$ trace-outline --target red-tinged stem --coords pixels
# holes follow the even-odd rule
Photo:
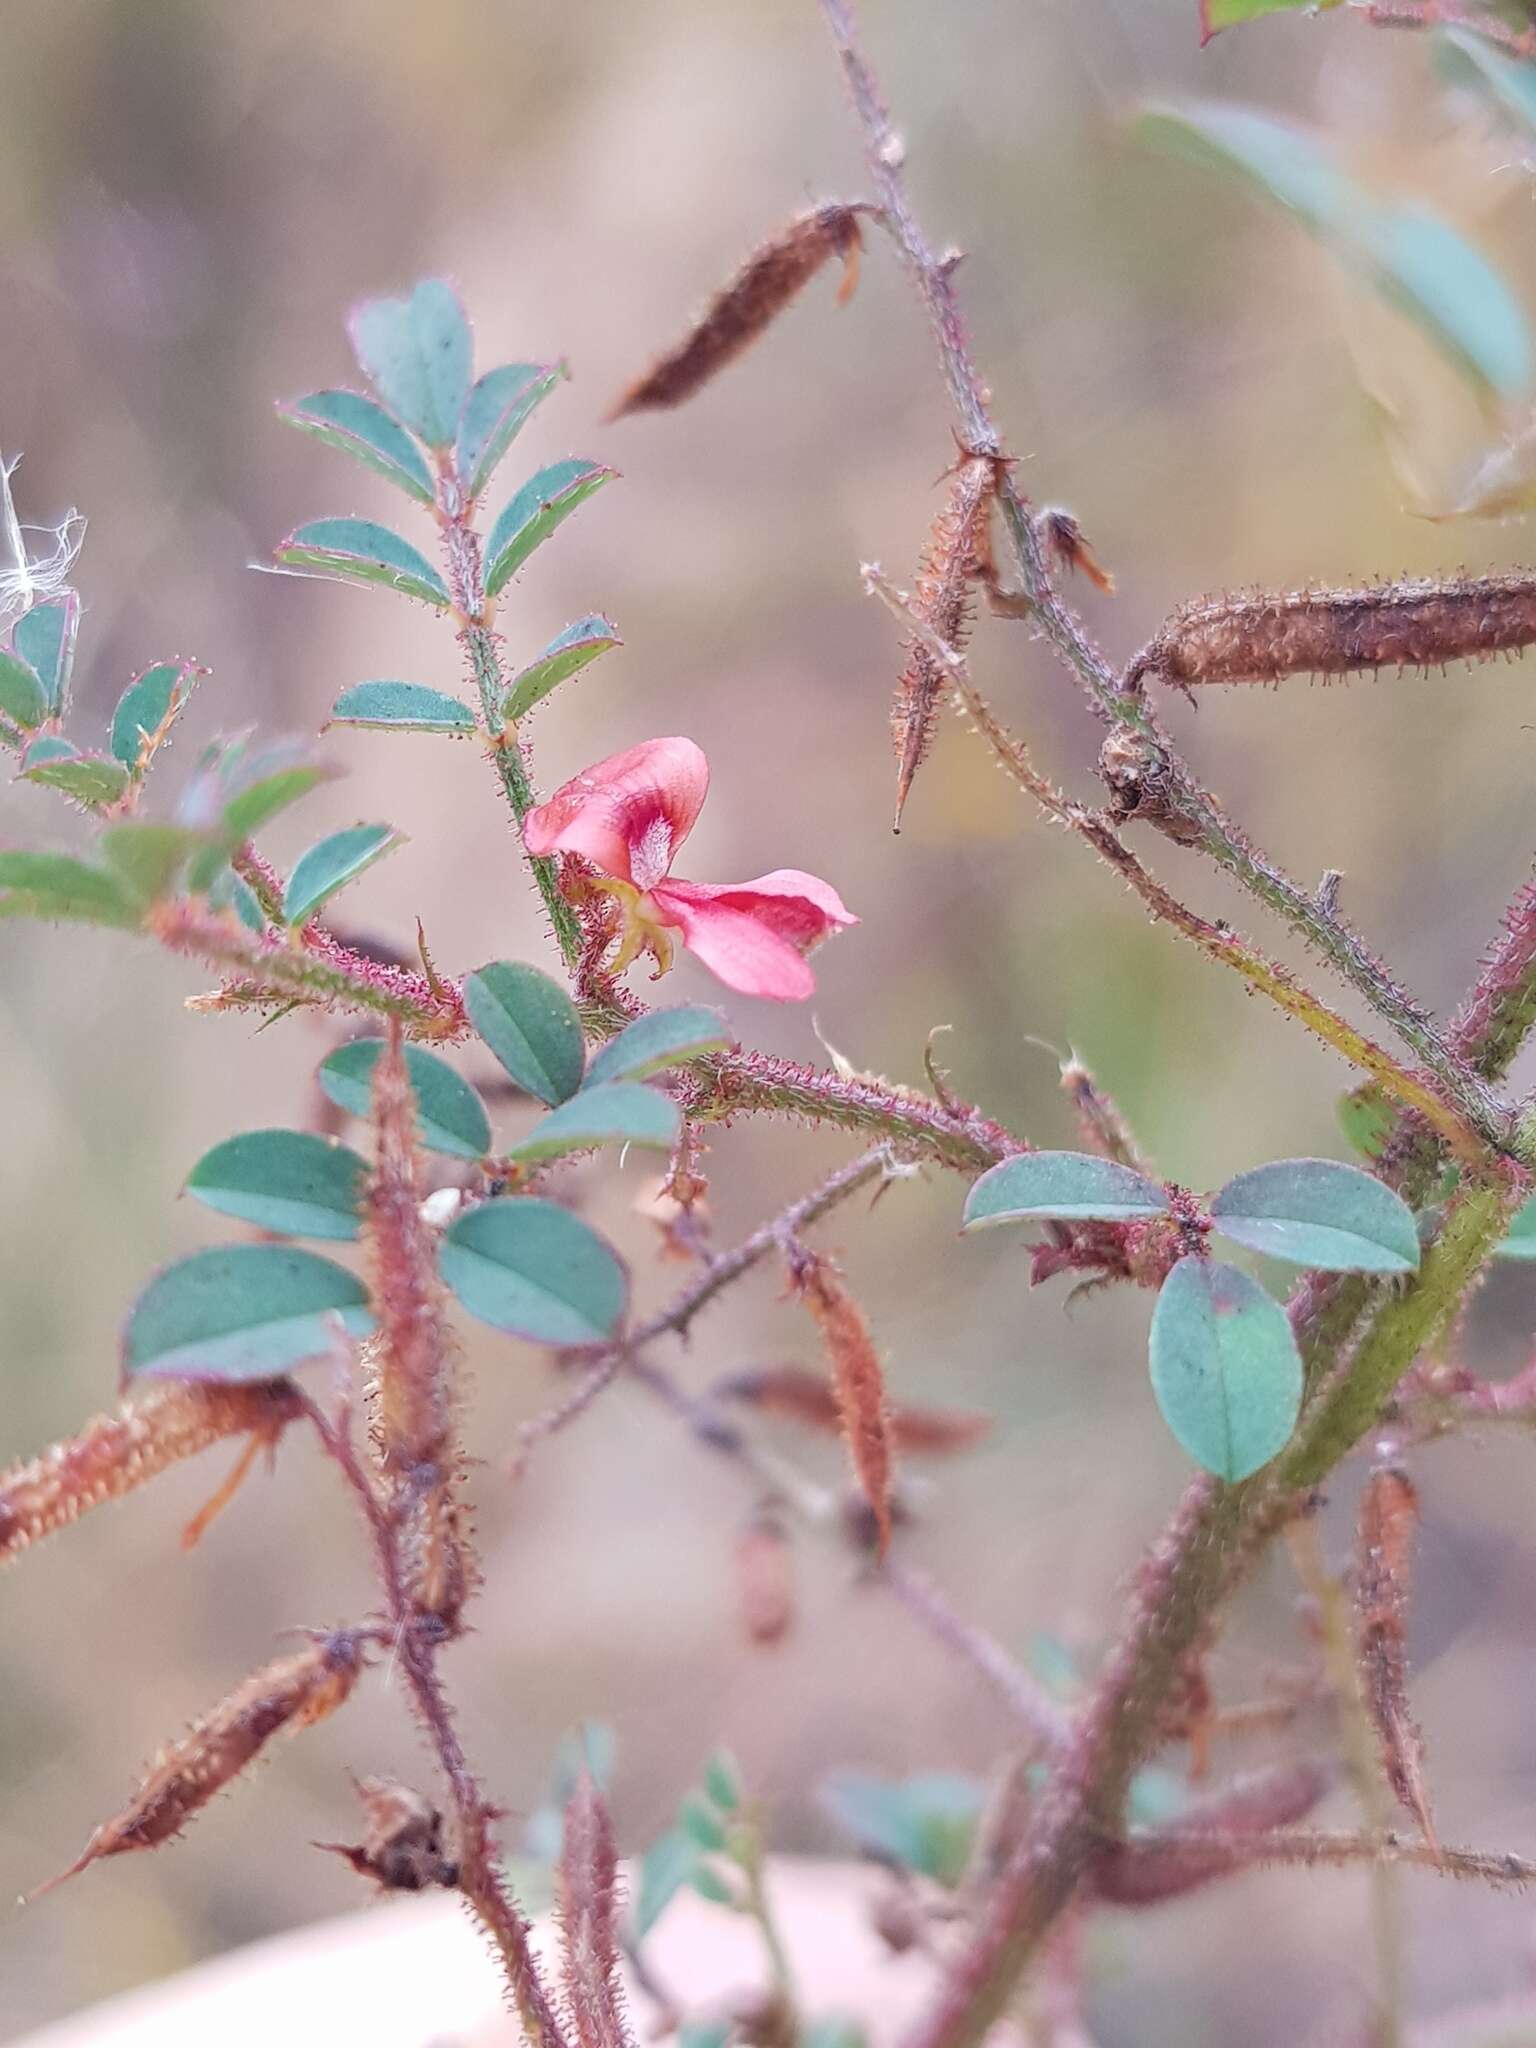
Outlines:
[[[1466,28],[1517,57],[1536,56],[1536,29],[1518,30],[1502,22],[1484,9],[1456,4],[1453,0],[1380,0],[1368,0],[1359,10],[1375,25],[1421,30],[1452,26]]]
[[[1484,1882],[1497,1888],[1524,1889],[1536,1882],[1536,1863],[1515,1855],[1433,1845],[1421,1839],[1406,1838],[1393,1831],[1359,1834],[1298,1828],[1250,1834],[1193,1828],[1165,1834],[1137,1834],[1115,1853],[1132,1863],[1142,1858],[1174,1871],[1181,1856],[1192,1865],[1207,1868],[1219,1856],[1230,1873],[1260,1867],[1307,1867],[1318,1868],[1411,1866],[1459,1880]]]

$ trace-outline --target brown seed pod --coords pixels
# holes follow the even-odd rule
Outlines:
[[[1430,670],[1452,662],[1478,660],[1536,644],[1536,576],[1496,575],[1447,581],[1409,580],[1351,589],[1274,592],[1198,599],[1173,614],[1127,670],[1126,687],[1138,691],[1149,678],[1187,689],[1202,685],[1276,682],[1297,673],[1330,677],[1388,669]]]
[[[432,1234],[421,1214],[416,1164],[415,1102],[396,1023],[375,1065],[372,1084],[376,1155],[365,1208],[365,1235],[371,1256],[373,1298],[379,1327],[366,1349],[373,1444],[400,1530],[402,1554],[416,1611],[438,1617],[451,1630],[457,1622],[469,1585],[456,1427],[455,1346],[445,1317]]]
[[[1432,1846],[1436,1840],[1425,1777],[1422,1736],[1409,1707],[1405,1616],[1412,1583],[1413,1549],[1419,1518],[1418,1496],[1408,1475],[1396,1467],[1384,1466],[1373,1472],[1362,1495],[1355,1597],[1356,1639],[1363,1699],[1378,1739],[1383,1769],[1396,1799],[1416,1819]]]
[[[877,1554],[883,1556],[889,1545],[892,1523],[893,1456],[890,1424],[882,1369],[868,1323],[831,1261],[794,1244],[787,1254],[791,1283],[818,1325],[832,1370],[833,1385],[843,1432],[854,1471],[875,1522]]]
[[[1113,730],[1101,747],[1098,768],[1110,796],[1109,816],[1118,825],[1131,819],[1150,824],[1176,843],[1194,844],[1202,837],[1203,827],[1180,812],[1174,803],[1167,765],[1156,742],[1124,725]]]
[[[0,1472],[0,1564],[5,1562],[102,1503],[122,1498],[172,1466],[224,1439],[249,1434],[250,1446],[233,1477],[190,1527],[198,1534],[233,1489],[258,1450],[273,1447],[284,1430],[302,1411],[301,1395],[291,1381],[280,1379],[240,1385],[169,1382],[156,1385],[114,1413],[95,1418],[76,1436],[56,1444],[36,1458]]]
[[[831,202],[799,216],[751,254],[739,271],[715,296],[687,334],[618,398],[606,417],[611,421],[638,411],[671,408],[684,402],[750,346],[830,258],[840,256],[845,267],[837,301],[844,304],[856,288],[862,240],[858,216],[868,207]]]
[[[735,1557],[738,1600],[741,1623],[748,1640],[761,1648],[773,1647],[784,1639],[793,1624],[795,1609],[794,1560],[788,1532],[781,1517],[772,1507],[764,1507],[747,1522],[738,1536]]]
[[[317,1847],[340,1855],[360,1874],[373,1880],[381,1889],[413,1892],[436,1887],[457,1887],[459,1876],[458,1863],[446,1854],[441,1810],[410,1788],[371,1776],[355,1782],[365,1810],[366,1828],[362,1844],[316,1843]]]
[[[328,1716],[348,1698],[362,1667],[359,1635],[344,1629],[257,1670],[175,1742],[163,1749],[126,1808],[96,1830],[76,1863],[33,1893],[33,1898],[107,1857],[158,1847],[179,1835],[190,1820],[226,1786],[233,1782],[280,1731],[296,1732]]]
[[[990,511],[997,484],[997,462],[992,456],[963,458],[953,472],[948,496],[933,524],[921,558],[912,595],[912,611],[949,647],[960,653],[969,635],[974,587],[990,560]],[[913,779],[929,752],[939,711],[950,682],[942,664],[930,647],[915,637],[909,642],[906,665],[897,683],[891,714],[892,737],[899,766],[894,827],[898,831]]]
[[[791,1365],[746,1370],[717,1386],[720,1397],[738,1400],[761,1411],[823,1433],[838,1434],[844,1423],[836,1395],[822,1375]],[[889,1405],[886,1421],[893,1450],[904,1453],[942,1455],[971,1449],[992,1430],[995,1418],[976,1412],[915,1405]]]

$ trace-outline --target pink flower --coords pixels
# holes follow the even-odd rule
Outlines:
[[[654,739],[600,762],[571,780],[525,819],[524,843],[531,854],[563,852],[580,856],[607,878],[596,885],[616,899],[623,919],[613,971],[620,971],[644,951],[654,957],[659,975],[671,966],[674,935],[729,987],[740,993],[786,1001],[807,999],[814,991],[814,978],[803,956],[825,937],[857,922],[828,884],[800,870],[779,870],[740,884],[706,885],[672,877],[672,861],[699,815],[709,784],[708,764],[701,749],[687,737]]]

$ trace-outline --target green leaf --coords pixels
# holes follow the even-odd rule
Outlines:
[[[121,696],[114,712],[110,735],[111,752],[128,771],[137,772],[147,745],[150,749],[187,700],[199,670],[192,663],[172,662],[153,665],[132,681]]]
[[[1393,1273],[1412,1271],[1419,1265],[1420,1247],[1413,1213],[1396,1193],[1356,1167],[1321,1159],[1277,1161],[1233,1178],[1212,1199],[1210,1212],[1218,1230],[1231,1240],[1295,1264],[1324,1270]]]
[[[617,473],[610,469],[574,457],[546,467],[525,484],[499,515],[493,527],[486,547],[486,596],[494,598],[540,544],[549,538],[574,510]]]
[[[280,416],[290,424],[353,457],[424,504],[433,505],[435,498],[432,476],[418,448],[398,422],[372,400],[347,390],[325,390],[277,407]]]
[[[296,863],[284,894],[284,916],[289,925],[300,925],[336,893],[351,882],[382,857],[404,843],[404,836],[388,824],[360,824],[335,832],[306,850]]]
[[[1224,28],[1280,12],[1306,10],[1310,12],[1324,11],[1342,4],[1342,0],[1200,0],[1200,22],[1202,47]]]
[[[230,799],[222,815],[225,834],[239,844],[249,839],[282,811],[298,801],[331,775],[332,771],[321,764],[307,763],[281,769],[254,782]]]
[[[350,686],[335,702],[329,723],[369,728],[462,734],[473,732],[476,723],[472,709],[456,697],[419,684],[392,680],[370,680]]]
[[[1536,1196],[1532,1196],[1517,1210],[1511,1220],[1506,1236],[1496,1250],[1495,1256],[1509,1261],[1526,1262],[1536,1261]]]
[[[564,362],[555,365],[513,364],[491,370],[474,385],[465,405],[456,451],[457,471],[468,498],[477,499],[523,424],[542,401],[568,373]]]
[[[72,593],[63,598],[37,604],[15,621],[11,631],[11,649],[34,670],[41,684],[51,712],[58,714],[64,709],[74,657],[79,618],[79,599]]]
[[[690,1885],[697,1894],[712,1903],[726,1907],[734,1907],[737,1903],[736,1891],[726,1878],[706,1861],[701,1859],[689,1878]]]
[[[1092,1155],[1063,1152],[1032,1152],[1011,1157],[985,1173],[969,1189],[962,1227],[969,1230],[1036,1218],[1113,1221],[1134,1220],[1168,1212],[1167,1192],[1155,1182],[1117,1162]]]
[[[184,1190],[208,1207],[279,1234],[339,1241],[355,1240],[360,1232],[360,1209],[369,1170],[364,1159],[337,1141],[303,1131],[268,1129],[238,1134],[209,1150],[192,1170]]]
[[[474,1088],[440,1057],[409,1043],[403,1048],[408,1075],[415,1096],[420,1140],[425,1149],[455,1158],[482,1158],[491,1146],[491,1125],[484,1105]],[[386,1041],[377,1037],[353,1039],[332,1052],[318,1069],[317,1080],[326,1097],[350,1114],[365,1119],[370,1116],[373,1069]]]
[[[295,746],[278,744],[249,753],[238,747],[214,755],[183,792],[177,822],[206,841],[192,860],[187,884],[195,894],[213,890],[231,855],[279,813],[301,799],[335,771],[323,764],[304,760]]]
[[[226,865],[215,877],[208,893],[210,906],[217,910],[232,909],[247,929],[259,934],[266,931],[268,920],[254,889],[233,867]]]
[[[640,1860],[639,1873],[632,1911],[634,1940],[642,1941],[680,1890],[690,1883],[701,1862],[701,1853],[695,1843],[679,1828],[672,1828],[652,1843]]]
[[[634,1082],[620,1081],[584,1087],[541,1120],[508,1154],[511,1159],[526,1163],[557,1158],[610,1143],[631,1144],[669,1150],[677,1141],[681,1120],[677,1105],[656,1091]]]
[[[36,672],[23,658],[7,650],[0,649],[0,712],[23,730],[30,731],[42,724],[49,714],[49,702],[41,681]]]
[[[726,1813],[733,1813],[741,1807],[743,1792],[740,1770],[735,1758],[728,1750],[718,1749],[707,1760],[704,1777],[705,1790],[717,1808]]]
[[[66,741],[51,735],[42,735],[27,749],[20,771],[22,778],[39,785],[55,788],[89,809],[115,803],[128,788],[129,772],[116,761],[103,755],[82,753]]]
[[[580,1087],[585,1056],[581,1025],[576,1009],[563,988],[538,970],[520,963],[495,962],[468,975],[464,985],[464,1002],[472,1025],[513,1080],[527,1092],[550,1105],[564,1101]]]
[[[291,1246],[243,1245],[201,1251],[162,1270],[139,1296],[130,1313],[123,1340],[123,1373],[230,1381],[262,1380],[334,1351],[339,1333],[358,1338],[373,1328],[367,1293],[360,1279],[328,1259]]]
[[[421,281],[407,300],[376,299],[356,307],[349,321],[350,336],[359,364],[392,412],[432,448],[446,447],[453,442],[469,390],[473,341],[460,301],[450,285],[436,279]]]
[[[653,1011],[631,1023],[593,1056],[583,1086],[588,1088],[622,1079],[639,1080],[706,1055],[728,1049],[734,1041],[722,1012],[706,1006],[683,1006]]]
[[[845,2016],[821,2016],[802,2026],[797,2048],[868,2048],[868,2035],[863,2025],[855,2019]]]
[[[1390,1099],[1378,1083],[1367,1081],[1342,1098],[1337,1105],[1338,1122],[1348,1142],[1365,1157],[1373,1160],[1380,1157],[1396,1128],[1397,1114]]]
[[[729,2048],[736,2033],[736,2023],[730,2019],[693,2018],[682,2021],[677,2033],[677,2048]],[[800,2048],[804,2048],[803,2036]]]
[[[354,518],[332,518],[308,522],[294,531],[276,550],[275,561],[287,570],[347,582],[381,585],[445,610],[451,603],[448,590],[435,569],[417,549],[392,530],[372,521]]]
[[[139,906],[118,876],[68,855],[24,851],[0,852],[0,903],[0,916],[24,915],[52,921],[69,920],[134,930],[140,922]]]
[[[1536,132],[1536,65],[1504,56],[1483,37],[1473,31],[1451,28],[1437,31],[1435,41],[1440,48],[1456,52],[1463,61],[1466,74],[1476,79],[1501,110],[1523,129]]]
[[[177,826],[133,819],[113,824],[102,830],[97,847],[111,869],[142,905],[147,905],[168,896],[189,852],[189,836]]]
[[[1198,1464],[1227,1482],[1239,1481],[1269,1462],[1289,1441],[1298,1414],[1303,1387],[1303,1368],[1287,1314],[1252,1278],[1234,1268],[1197,1257],[1184,1257],[1173,1267],[1159,1295],[1150,1332],[1150,1375],[1158,1405],[1175,1438]]]
[[[540,1199],[519,1198],[488,1201],[459,1215],[442,1237],[439,1264],[443,1280],[470,1314],[500,1330],[543,1344],[568,1347],[609,1341],[621,1323],[627,1303],[628,1277],[616,1255],[588,1226],[562,1208]]]
[[[682,1801],[679,1811],[679,1824],[683,1832],[701,1849],[712,1852],[724,1851],[727,1844],[727,1832],[713,1807],[698,1795],[690,1794]]]
[[[868,1852],[899,1865],[919,1871],[952,1888],[964,1873],[974,1832],[985,1794],[979,1781],[956,1773],[924,1773],[902,1780],[889,1780],[870,1773],[842,1770],[828,1775],[818,1787],[818,1796],[833,1819]]]
[[[1137,127],[1141,140],[1237,174],[1291,211],[1350,270],[1411,318],[1466,376],[1503,400],[1526,394],[1532,381],[1533,353],[1529,327],[1519,302],[1482,254],[1443,218],[1421,206],[1380,199],[1345,174],[1314,133],[1242,106],[1204,103],[1189,108],[1161,107],[1145,111]]]
[[[614,624],[602,615],[591,615],[566,628],[546,648],[538,660],[516,674],[503,703],[503,716],[515,723],[560,684],[608,650],[622,644]]]

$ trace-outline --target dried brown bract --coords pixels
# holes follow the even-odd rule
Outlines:
[[[882,1370],[868,1323],[830,1260],[794,1244],[787,1253],[791,1282],[818,1325],[832,1371],[833,1388],[853,1468],[876,1525],[876,1551],[883,1557],[889,1545],[892,1523],[893,1445]]]
[[[270,1449],[303,1408],[294,1383],[281,1379],[243,1385],[168,1382],[156,1385],[112,1414],[95,1418],[76,1436],[56,1444],[36,1458],[0,1472],[0,1564],[103,1503],[122,1498],[172,1466],[224,1439],[249,1434],[250,1442],[230,1479],[188,1528],[193,1539],[228,1498],[261,1448]]]
[[[1406,1473],[1388,1465],[1373,1472],[1361,1500],[1355,1600],[1357,1649],[1363,1701],[1377,1735],[1383,1769],[1396,1799],[1417,1820],[1430,1844],[1436,1840],[1425,1779],[1422,1737],[1409,1707],[1405,1616],[1411,1589],[1414,1544],[1419,1518],[1417,1493]]]
[[[816,1373],[790,1365],[747,1370],[718,1385],[718,1394],[821,1433],[836,1434],[843,1428],[843,1414],[834,1390]],[[912,1405],[888,1405],[887,1424],[892,1449],[904,1453],[940,1455],[973,1449],[992,1429],[995,1419],[979,1412]]]
[[[383,1890],[414,1892],[437,1887],[456,1887],[459,1880],[458,1863],[446,1853],[443,1837],[444,1823],[440,1809],[406,1786],[376,1778],[357,1780],[357,1790],[365,1808],[366,1830],[362,1844],[319,1843],[315,1845],[340,1855],[361,1875],[370,1878]]]
[[[1083,1141],[1091,1152],[1143,1172],[1145,1166],[1130,1130],[1116,1104],[1074,1053],[1060,1067],[1060,1085],[1072,1104]]]
[[[912,596],[912,612],[948,647],[960,653],[968,637],[976,582],[984,577],[990,559],[989,519],[997,482],[997,460],[991,456],[963,458],[953,472],[948,496],[932,527],[920,561]],[[894,829],[898,829],[915,774],[927,756],[950,679],[933,649],[916,637],[909,641],[907,663],[897,683],[891,714],[892,735],[899,766]]]
[[[715,296],[686,336],[619,397],[607,416],[611,421],[638,411],[671,408],[684,402],[749,347],[831,257],[841,257],[844,268],[837,301],[844,304],[856,288],[862,240],[858,216],[869,207],[831,202],[799,216],[751,254],[739,271]]]
[[[1203,828],[1179,810],[1167,764],[1156,741],[1123,725],[1111,733],[1101,747],[1098,768],[1110,796],[1109,816],[1116,825],[1132,819],[1152,825],[1178,844],[1194,844],[1203,837]]]
[[[1083,575],[1101,592],[1107,595],[1115,593],[1115,577],[1099,560],[1075,516],[1061,507],[1043,508],[1037,515],[1041,537],[1052,564]]]
[[[125,1809],[97,1829],[75,1864],[38,1890],[46,1891],[106,1857],[158,1847],[179,1835],[193,1816],[245,1770],[275,1735],[308,1727],[331,1714],[348,1698],[362,1667],[359,1634],[344,1629],[259,1669],[157,1756],[146,1778]]]
[[[566,2005],[580,2048],[634,2048],[624,2009],[618,1931],[618,1870],[611,1820],[602,1796],[588,1774],[583,1772],[565,1811],[558,1889]]]
[[[1127,687],[1138,691],[1149,678],[1187,689],[1208,684],[1268,683],[1301,673],[1329,677],[1390,669],[1430,670],[1452,662],[1481,660],[1536,644],[1536,576],[1498,575],[1440,582],[1410,580],[1352,589],[1275,592],[1199,599],[1175,612],[1127,670]]]

